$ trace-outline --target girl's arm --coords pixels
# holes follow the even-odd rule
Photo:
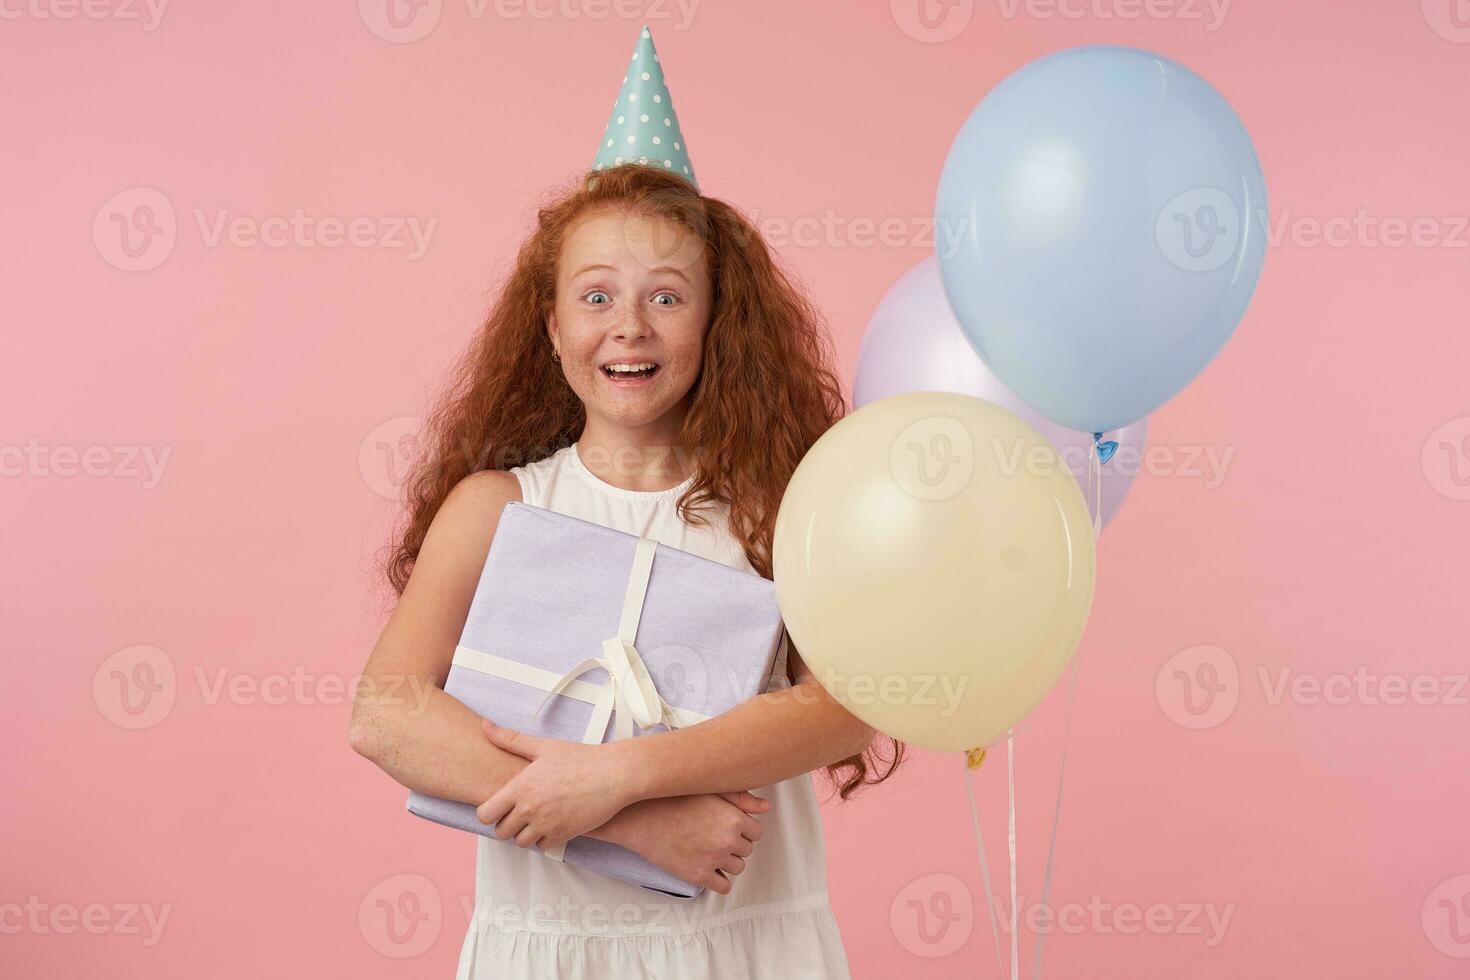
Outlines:
[[[512,473],[485,470],[462,481],[446,498],[429,529],[409,581],[372,651],[355,692],[350,732],[351,746],[409,789],[460,802],[480,802],[524,767],[524,761],[485,743],[476,714],[441,689],[504,503],[519,499],[519,485]]]
[[[791,646],[787,657],[795,683],[791,688],[764,693],[697,725],[611,744],[615,762],[628,782],[630,800],[650,799],[700,792],[723,792],[734,786],[763,786],[810,772],[867,750],[876,731],[852,715],[823,688]]]
[[[792,648],[788,659],[797,682],[793,687],[758,695],[713,718],[682,729],[594,745],[530,735],[487,722],[485,728],[489,741],[532,762],[478,808],[481,821],[497,824],[497,835],[526,847],[540,839],[551,845],[578,836],[629,804],[688,793],[725,792],[733,787],[764,786],[803,774],[860,753],[869,746],[875,730],[856,718],[827,693]]]

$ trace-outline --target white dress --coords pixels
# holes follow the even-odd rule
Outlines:
[[[744,872],[734,877],[728,895],[707,890],[697,899],[674,898],[551,859],[508,842],[477,839],[474,911],[461,950],[456,980],[511,980],[517,978],[708,980],[849,978],[848,963],[827,893],[824,842],[811,776],[804,774],[752,791],[772,801],[770,810],[756,817],[765,827]],[[571,445],[538,462],[515,468],[524,502],[644,537],[748,571],[754,571],[729,530],[724,508],[709,511],[712,527],[695,527],[679,518],[675,502],[694,480],[664,491],[631,491],[608,484],[587,469]],[[767,690],[789,686],[784,639]]]

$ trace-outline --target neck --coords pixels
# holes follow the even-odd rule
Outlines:
[[[614,486],[631,491],[657,491],[673,488],[683,482],[692,472],[692,461],[685,450],[678,446],[672,426],[657,424],[636,428],[613,425],[590,416],[574,447],[583,465],[597,477]]]

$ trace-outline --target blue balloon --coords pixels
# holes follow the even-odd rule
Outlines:
[[[976,107],[959,132],[944,165],[937,197],[939,259],[946,293],[969,341],[994,374],[1037,411],[1070,429],[1103,433],[1143,419],[1188,384],[1220,350],[1245,313],[1263,266],[1266,245],[1265,188],[1259,162],[1245,127],[1222,96],[1192,71],[1161,56],[1127,47],[1096,46],[1068,50],[1033,62],[1005,79]]]

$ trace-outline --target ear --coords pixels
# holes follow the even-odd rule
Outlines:
[[[559,329],[557,324],[555,311],[553,310],[548,314],[547,325],[547,331],[548,337],[553,347],[559,347]]]

